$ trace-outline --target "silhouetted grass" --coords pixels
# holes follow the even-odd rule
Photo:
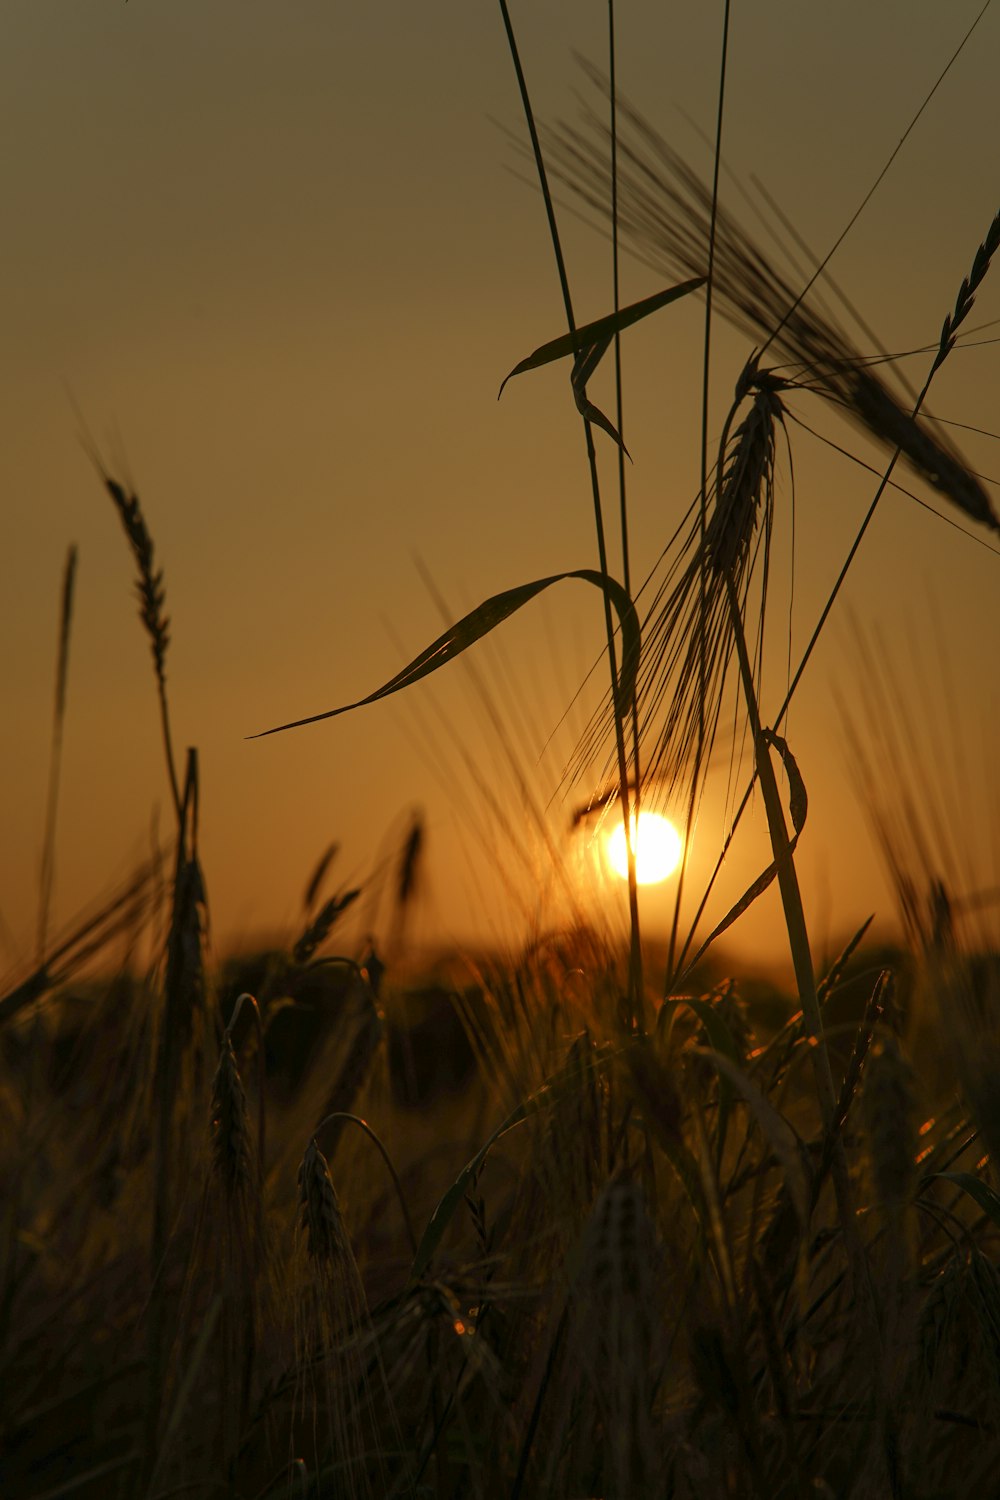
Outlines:
[[[816,973],[794,865],[808,803],[792,746],[761,718],[761,654],[778,444],[789,389],[814,389],[915,467],[976,522],[996,525],[987,493],[953,450],[897,404],[830,324],[782,279],[684,164],[627,110],[613,219],[689,276],[686,292],[708,283],[718,304],[784,355],[784,371],[747,363],[709,475],[641,630],[631,585],[609,577],[594,464],[599,564],[513,587],[473,610],[363,704],[419,682],[552,584],[574,576],[600,588],[607,615],[611,692],[580,764],[606,743],[624,810],[644,796],[639,745],[652,746],[648,772],[691,789],[718,728],[724,682],[734,657],[771,839],[772,862],[715,930],[720,935],[776,880],[783,900],[797,993],[789,999],[692,965],[654,991],[638,929],[633,861],[630,942],[581,921],[515,952],[465,960],[462,979],[404,978],[405,920],[420,883],[425,828],[415,818],[400,845],[385,941],[353,951],[339,921],[360,890],[328,890],[335,845],[308,879],[299,930],[253,964],[213,970],[206,952],[197,753],[177,780],[166,707],[166,591],[139,498],[98,465],[137,564],[142,623],[150,640],[177,826],[169,890],[147,869],[61,940],[46,938],[53,838],[47,836],[38,962],[0,993],[0,1360],[3,1390],[0,1489],[5,1496],[171,1496],[666,1500],[987,1494],[1000,1458],[1000,1186],[996,1174],[1000,945],[989,908],[966,927],[915,795],[865,763],[865,747],[886,743],[877,704],[853,727],[857,761],[911,941],[908,953],[866,953],[866,923],[825,975]],[[588,400],[585,381],[637,305],[577,330],[542,155],[509,16],[502,6],[563,278],[569,329],[517,368],[572,355],[571,388],[594,460],[590,424],[619,433]],[[151,972],[84,978],[124,929],[163,941]],[[603,212],[607,169],[593,147],[563,131],[559,170]],[[947,355],[998,244],[998,218],[979,250],[935,351],[929,379]],[[71,590],[66,584],[55,721],[61,734]],[[790,832],[771,756],[777,751],[789,786]]]

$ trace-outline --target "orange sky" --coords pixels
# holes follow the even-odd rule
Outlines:
[[[293,925],[309,868],[331,838],[342,843],[335,875],[362,881],[418,805],[426,814],[429,863],[416,934],[428,938],[511,936],[516,925],[488,872],[499,866],[545,919],[552,870],[542,857],[528,886],[504,838],[484,850],[485,795],[469,766],[522,824],[517,780],[496,763],[496,734],[462,665],[402,697],[332,722],[257,742],[245,735],[368,693],[438,634],[442,622],[413,561],[419,555],[455,613],[524,580],[597,563],[585,453],[562,366],[520,378],[496,401],[500,378],[564,323],[540,201],[511,174],[516,158],[497,124],[521,130],[519,101],[498,11],[485,4],[169,4],[10,0],[0,65],[5,237],[2,483],[4,586],[0,601],[3,966],[31,953],[43,824],[59,582],[67,544],[80,544],[54,914],[57,927],[98,896],[146,850],[152,809],[167,800],[148,647],[135,617],[132,563],[112,509],[81,450],[70,390],[112,465],[124,451],[164,568],[173,635],[167,669],[177,745],[198,744],[202,765],[202,851],[217,942]],[[812,798],[799,861],[817,950],[872,911],[892,909],[851,783],[834,687],[853,695],[848,610],[883,637],[900,681],[926,674],[932,720],[945,658],[971,771],[963,789],[971,880],[997,879],[975,862],[989,843],[987,776],[997,743],[997,559],[902,496],[887,496],[793,710],[789,734]],[[835,239],[978,10],[977,2],[734,7],[725,155],[737,175],[758,174],[817,250]],[[988,14],[831,268],[890,349],[934,341],[997,205],[995,77],[1000,15]],[[624,346],[634,569],[642,577],[697,488],[701,310],[692,300],[631,332]],[[601,646],[602,611],[590,589],[567,583],[535,602],[477,657],[537,797],[547,803],[583,716],[572,718],[540,765],[536,757]],[[619,5],[619,83],[685,155],[699,151],[684,111],[710,130],[714,116],[720,18],[710,6]],[[794,642],[803,644],[873,491],[870,479],[797,434]],[[538,116],[572,115],[582,82],[571,51],[604,60],[607,7],[534,0],[512,9]],[[990,345],[954,356],[933,388],[935,414],[998,429],[998,355]],[[609,252],[599,236],[563,220],[578,317],[610,310]],[[728,865],[719,912],[767,859],[760,809]],[[720,326],[715,345],[714,432],[749,347]],[[704,806],[692,885],[719,844],[726,778],[724,762]],[[788,516],[779,522],[771,609],[788,619]],[[806,396],[801,416],[870,459],[874,450]],[[742,930],[743,945],[760,954],[777,933],[776,906],[764,903]],[[763,714],[780,703],[786,677],[783,647],[770,653]],[[972,467],[1000,473],[994,442],[961,434]],[[624,301],[660,289],[654,274],[625,261]],[[971,322],[1000,317],[1000,289],[987,281]],[[564,842],[572,799],[551,804],[553,835]],[[653,926],[668,904],[662,890],[645,902]],[[601,446],[609,498],[615,466]],[[606,376],[590,393],[610,404]]]

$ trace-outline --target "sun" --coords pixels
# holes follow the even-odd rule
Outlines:
[[[636,876],[638,884],[652,884],[665,880],[677,867],[680,861],[683,847],[681,836],[671,823],[661,815],[641,810],[638,823],[638,837],[634,840],[636,851]],[[620,821],[605,838],[605,850],[607,861],[618,876],[625,879],[628,873],[624,823]],[[635,829],[635,813],[630,820],[634,836]]]

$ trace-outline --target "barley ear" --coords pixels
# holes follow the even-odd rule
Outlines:
[[[308,1144],[298,1171],[300,1225],[305,1235],[308,1256],[326,1266],[336,1265],[350,1253],[336,1192],[331,1178],[327,1161],[313,1137]]]
[[[251,1182],[253,1167],[252,1141],[246,1097],[232,1045],[227,1035],[224,1040],[212,1088],[211,1114],[212,1128],[212,1155],[214,1171],[228,1196],[232,1197]]]
[[[156,569],[153,540],[147,526],[137,493],[128,490],[110,475],[93,445],[89,444],[91,458],[116,508],[138,569],[136,588],[140,606],[140,618],[150,643],[156,680],[167,769],[175,811],[180,823],[182,803],[173,750],[166,690],[166,656],[170,638],[168,617],[165,611],[165,588],[163,571]]]
[[[998,211],[991,224],[984,240],[977,250],[969,276],[963,279],[953,312],[944,319],[939,346],[932,368],[932,374],[942,364],[956,343],[957,330],[970,312],[974,303],[975,294],[987,274],[993,256],[1000,247],[1000,211]]]

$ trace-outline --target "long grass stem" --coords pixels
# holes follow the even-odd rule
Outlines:
[[[61,595],[60,623],[45,826],[42,858],[36,953],[39,966],[44,963],[54,882],[56,833],[68,675],[69,652],[78,552],[73,544],[67,551]]]
[[[634,841],[631,831],[630,798],[624,731],[624,706],[618,700],[615,634],[610,601],[605,595],[604,606],[608,659],[611,676],[614,725],[619,777],[619,788],[627,851],[630,925],[629,996],[633,1019],[641,1030],[644,1026],[644,994]],[[570,336],[574,347],[574,366],[580,354],[576,337],[576,326],[567,271],[533,111],[506,0],[498,0],[519,89],[546,212]],[[608,562],[597,464],[590,421],[584,418],[585,439],[592,490],[600,569],[608,577]]]
[[[703,345],[701,409],[699,522],[699,653],[698,658],[699,692],[698,734],[688,802],[683,849],[674,902],[664,993],[674,972],[674,963],[687,864],[694,826],[705,743],[705,708],[707,696],[707,607],[706,548],[710,403],[711,343],[718,201],[730,22],[730,0],[725,0],[717,102],[716,133],[708,244]]]

